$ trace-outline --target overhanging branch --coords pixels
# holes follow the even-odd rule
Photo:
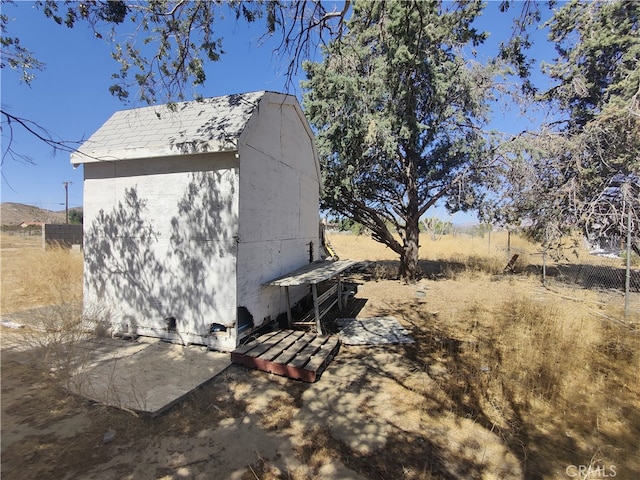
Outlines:
[[[8,157],[14,160],[34,164],[36,163],[32,158],[24,154],[17,152],[13,147],[15,138],[14,135],[14,126],[18,126],[36,139],[53,148],[55,152],[78,153],[91,158],[91,156],[78,151],[79,146],[84,142],[84,138],[76,141],[63,140],[58,138],[50,131],[33,121],[13,115],[5,110],[0,110],[3,125],[1,129],[6,136],[8,140],[3,143],[3,150],[0,165],[4,164],[6,158]]]

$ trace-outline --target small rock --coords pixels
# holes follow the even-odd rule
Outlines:
[[[24,325],[18,323],[13,321],[7,320],[2,320],[0,323],[1,326],[13,329],[19,329],[24,328]]]
[[[115,439],[116,435],[116,433],[114,430],[110,430],[106,432],[103,437],[103,444],[106,444],[111,442]]]
[[[424,291],[420,290],[417,290],[415,296],[418,298],[422,298],[426,297],[426,293]]]

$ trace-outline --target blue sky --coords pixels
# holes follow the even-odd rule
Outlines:
[[[71,29],[57,25],[35,8],[33,2],[18,2],[14,5],[3,5],[3,13],[10,15],[9,35],[19,37],[23,45],[35,53],[38,58],[46,63],[45,71],[36,72],[37,77],[30,87],[19,83],[19,74],[7,68],[2,69],[1,90],[3,108],[17,116],[32,120],[45,127],[62,140],[85,140],[102,125],[115,111],[144,105],[134,103],[125,105],[109,93],[110,77],[117,70],[118,64],[110,58],[110,48],[104,40],[96,39],[91,31],[82,23]],[[64,209],[64,181],[73,181],[69,188],[69,205],[74,206],[82,205],[82,167],[74,170],[70,164],[68,153],[58,152],[32,137],[15,129],[14,145],[16,149],[32,158],[36,165],[17,162],[7,159],[2,167],[1,197],[3,202],[14,202],[30,204],[54,210]],[[221,24],[225,54],[222,61],[209,64],[207,71],[208,82],[202,93],[206,96],[215,96],[246,91],[265,90],[283,91],[286,80],[278,61],[272,54],[269,46],[258,46],[262,31],[255,25],[251,27],[234,19]],[[6,130],[3,125],[2,143],[7,141]]]
[[[45,70],[36,73],[37,77],[30,87],[20,83],[18,73],[4,67],[1,72],[1,94],[2,108],[17,116],[35,121],[63,140],[85,140],[104,123],[115,111],[143,105],[134,103],[124,104],[109,94],[110,76],[119,67],[110,57],[110,46],[103,40],[95,38],[91,30],[80,22],[74,29],[57,25],[35,8],[33,2],[16,2],[16,5],[2,5],[3,12],[11,18],[8,28],[8,35],[19,37],[23,45],[35,53],[38,59],[46,63]],[[223,49],[227,52],[219,62],[209,63],[207,67],[207,82],[201,93],[208,97],[257,90],[285,91],[284,62],[272,53],[276,41],[260,44],[262,24],[251,25],[231,19],[217,25],[216,33],[223,37]],[[35,164],[22,163],[7,159],[2,167],[1,202],[18,202],[55,210],[64,209],[64,182],[73,182],[69,187],[69,206],[82,205],[83,168],[73,169],[65,152],[54,153],[51,147],[15,129],[14,148],[32,158]],[[506,16],[498,12],[498,2],[490,2],[480,24],[492,33],[489,46],[509,32],[510,23]],[[541,32],[538,36],[533,52],[537,59],[549,58],[553,51],[544,41],[545,35]],[[511,116],[500,116],[496,121],[496,128],[525,124]],[[458,222],[469,221],[473,216],[458,214],[452,218]],[[441,208],[427,215],[450,219]],[[7,142],[7,130],[3,124],[2,143]],[[301,94],[295,79],[292,93]]]

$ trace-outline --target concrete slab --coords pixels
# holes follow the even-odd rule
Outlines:
[[[373,345],[407,343],[413,343],[414,339],[410,336],[408,331],[402,327],[395,317],[391,316],[385,317],[373,317],[360,319],[352,318],[339,318],[335,321],[341,329],[339,333],[340,338],[343,344],[348,345]]]
[[[134,341],[106,338],[89,340],[80,344],[77,353],[78,367],[70,382],[70,389],[78,394],[104,404],[138,412],[143,412],[157,415],[173,405],[194,389],[207,382],[227,368],[231,363],[229,353],[209,351],[203,346],[185,346],[170,344],[157,339],[141,337]]]
[[[189,392],[216,376],[231,364],[231,354],[211,351],[202,346],[184,346],[167,343],[156,338],[140,337],[136,341],[104,337],[79,339],[76,332],[75,339],[71,339],[63,345],[56,344],[55,348],[63,347],[75,370],[69,381],[69,387],[73,392],[101,403],[129,410],[157,415],[177,402]],[[0,319],[1,340],[0,349],[4,354],[27,352],[35,348],[48,348],[47,341],[61,342],[62,338],[58,335],[45,333],[54,330],[62,318],[81,316],[80,304],[39,307],[4,315]]]

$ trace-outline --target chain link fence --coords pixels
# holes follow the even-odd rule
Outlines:
[[[618,239],[605,247],[595,248],[584,241],[582,245],[578,245],[563,252],[559,256],[557,251],[545,251],[542,247],[534,252],[527,248],[512,245],[511,236],[493,234],[483,235],[489,251],[504,254],[505,264],[509,268],[509,262],[514,259],[514,255],[518,255],[519,270],[526,269],[529,273],[540,274],[541,282],[548,285],[553,282],[560,282],[565,285],[592,290],[598,290],[608,293],[608,301],[619,301],[618,307],[625,310],[625,315],[632,314],[640,315],[640,243],[634,238],[629,242],[625,239]]]
[[[565,261],[557,262],[555,266],[558,274],[556,280],[575,285],[580,288],[605,290],[619,295],[626,315],[632,312],[640,313],[640,259],[631,248],[625,248],[614,251],[595,251],[589,252],[579,251],[577,255],[568,255]],[[548,277],[543,277],[543,282],[547,281]],[[629,260],[627,265],[627,256]]]

